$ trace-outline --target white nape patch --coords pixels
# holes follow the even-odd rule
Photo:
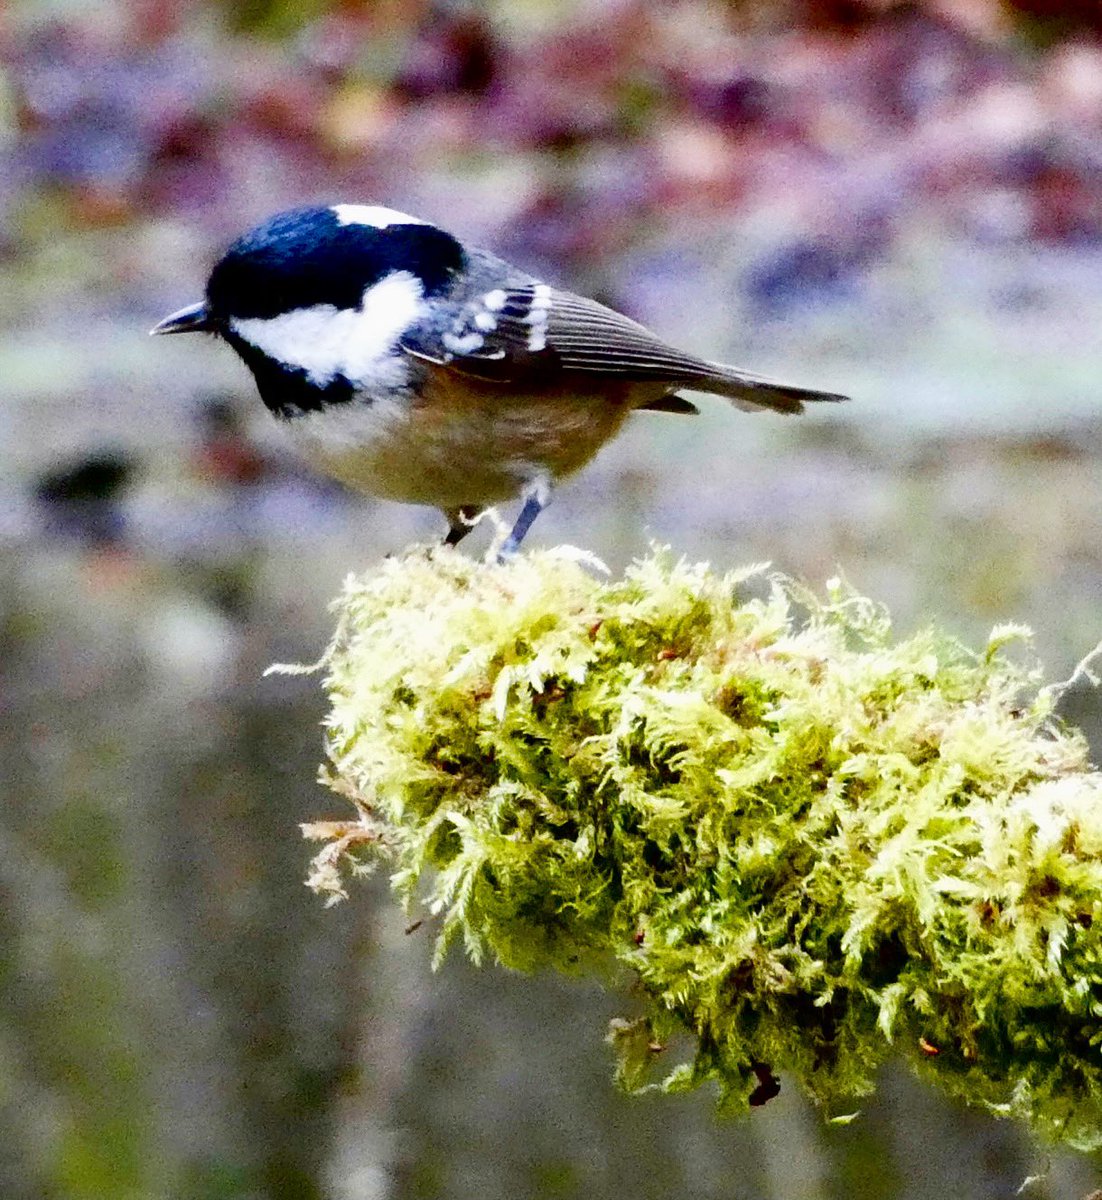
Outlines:
[[[550,285],[540,283],[536,285],[533,291],[533,295],[525,321],[532,327],[528,339],[528,350],[533,353],[541,351],[546,347],[549,314],[552,302]]]
[[[426,221],[383,206],[355,204],[337,204],[331,208],[342,226],[357,224],[382,229],[395,225],[426,225]]]
[[[367,392],[374,385],[395,387],[404,382],[405,364],[394,348],[398,338],[424,314],[422,284],[409,272],[399,270],[365,289],[359,309],[339,309],[332,305],[316,305],[269,318],[232,318],[230,324],[234,332],[264,354],[288,367],[304,371],[311,382],[323,388],[340,375]]]
[[[506,305],[508,298],[508,293],[503,289],[494,289],[487,293],[482,298],[482,302],[485,308],[493,312],[499,311]]]

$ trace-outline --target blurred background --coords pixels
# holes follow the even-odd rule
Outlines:
[[[617,569],[655,538],[723,567],[762,559],[818,585],[840,567],[857,587],[892,605],[901,634],[932,618],[977,641],[998,620],[1030,622],[1051,678],[1062,678],[1102,634],[1102,15],[1097,0],[529,0],[487,2],[40,0],[5,5],[0,21],[0,1194],[7,1200],[499,1198],[667,1197],[781,1200],[1007,1197],[1031,1174],[1026,1197],[1078,1199],[1102,1183],[1099,1159],[1044,1151],[1012,1125],[951,1107],[897,1069],[850,1127],[828,1129],[787,1080],[780,1097],[739,1124],[717,1122],[707,1096],[627,1100],[613,1091],[603,1029],[621,1004],[589,983],[474,971],[457,959],[431,975],[432,924],[410,933],[379,880],[330,911],[302,886],[309,855],[297,823],[345,811],[315,784],[324,704],[317,678],[261,678],[272,660],[314,661],[331,632],[326,605],[347,573],[443,528],[437,513],[356,498],[299,469],[227,347],[196,339],[147,339],[153,321],[196,298],[219,248],[255,220],[301,201],[374,200],[433,219],[554,279],[612,303],[684,346],[792,381],[852,394],[852,404],[790,420],[709,403],[697,420],[643,413],[536,525],[532,544],[583,544]],[[1065,711],[1102,747],[1101,699],[1086,687],[1066,696]]]

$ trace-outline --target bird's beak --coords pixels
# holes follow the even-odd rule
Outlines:
[[[150,330],[150,335],[171,334],[193,332],[209,332],[215,328],[205,302],[200,302],[181,309],[162,320]]]

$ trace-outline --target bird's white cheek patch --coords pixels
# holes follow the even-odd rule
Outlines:
[[[365,388],[392,375],[397,340],[423,313],[423,296],[420,282],[408,272],[395,272],[365,290],[359,309],[339,309],[332,305],[317,305],[292,311],[273,318],[232,318],[232,331],[266,355],[292,369],[303,370],[311,382],[323,388],[339,376]]]
[[[422,285],[410,272],[394,272],[365,291],[361,308],[354,316],[356,321],[348,339],[344,375],[353,382],[368,380],[374,368],[381,360],[394,354],[398,338],[425,314]]]

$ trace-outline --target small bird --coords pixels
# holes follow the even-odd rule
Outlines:
[[[593,300],[551,285],[427,222],[375,204],[296,208],[273,217],[236,240],[213,267],[203,300],[173,313],[153,328],[152,334],[211,332],[226,341],[252,371],[262,400],[315,465],[356,490],[390,499],[439,507],[447,517],[447,544],[459,543],[485,508],[520,497],[523,506],[499,552],[503,559],[514,553],[550,496],[551,485],[581,469],[637,409],[693,415],[698,409],[678,393],[683,388],[723,396],[742,409],[799,413],[807,401],[840,401],[844,396],[774,382],[676,349],[633,320]]]

